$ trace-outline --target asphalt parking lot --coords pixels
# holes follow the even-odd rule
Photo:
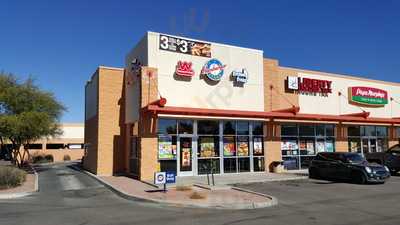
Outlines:
[[[287,212],[287,222],[293,221],[297,219],[297,224],[308,224],[312,221],[322,224],[398,224],[400,221],[400,176],[393,176],[384,184],[371,184],[363,185],[310,179],[280,182],[256,183],[237,186],[262,193],[273,195],[279,199],[279,205],[272,210],[280,209]]]
[[[379,225],[386,224],[391,225],[400,223],[400,177],[392,177],[385,185],[362,185],[310,180],[306,179],[294,181],[255,183],[237,186],[272,195],[278,198],[279,204],[273,207],[253,210],[223,210],[179,207],[126,200],[118,196],[90,177],[80,171],[75,170],[67,165],[59,164],[38,167],[40,192],[23,198],[4,200],[0,200],[0,225],[52,225],[56,224],[69,225],[83,224],[106,225],[114,224],[119,225],[142,224],[183,225],[187,224],[212,225],[223,225],[227,224],[244,225],[268,225],[335,224],[348,224]]]

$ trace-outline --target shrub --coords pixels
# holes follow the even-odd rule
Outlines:
[[[206,195],[202,193],[195,191],[194,192],[190,194],[189,198],[192,199],[206,199]]]
[[[67,154],[68,155],[64,155],[63,158],[64,161],[70,161],[71,159],[71,157]]]
[[[185,186],[181,185],[180,186],[176,186],[176,191],[189,191],[193,189],[189,186]]]
[[[33,155],[32,158],[32,163],[43,163],[44,161],[44,155],[38,154],[40,155]]]
[[[41,154],[35,154],[37,155],[32,155],[31,161],[33,162],[31,163],[46,163],[53,162],[54,160],[53,156],[50,154],[45,155]]]
[[[44,155],[46,156],[44,157],[47,162],[53,162],[54,160],[53,155],[49,154],[46,154],[48,155]]]
[[[26,172],[20,169],[10,166],[0,166],[0,189],[5,189],[15,187],[21,185],[26,179]]]

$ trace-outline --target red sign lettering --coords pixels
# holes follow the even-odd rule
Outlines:
[[[194,72],[192,68],[192,64],[191,62],[179,61],[178,61],[175,72],[177,75],[190,77],[194,76]]]

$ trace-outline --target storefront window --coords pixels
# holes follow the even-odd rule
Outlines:
[[[350,138],[348,139],[349,151],[352,152],[356,152],[361,153],[361,139],[359,138]]]
[[[199,120],[198,123],[198,134],[211,135],[218,135],[219,133],[219,121],[209,120]]]
[[[357,152],[362,154],[372,152],[380,152],[388,150],[388,127],[382,126],[348,126],[348,144],[350,152]]]
[[[325,136],[325,126],[323,125],[316,125],[316,136]]]
[[[198,121],[198,135],[199,133],[197,144],[198,148],[197,152],[198,158],[198,174],[205,174],[209,172],[213,171],[213,173],[220,173],[220,161],[219,156],[220,158],[219,144],[220,140],[219,133],[219,121],[206,120]]]
[[[235,135],[236,131],[235,122],[233,121],[224,121],[223,124],[223,134],[226,135]]]
[[[223,121],[223,155],[224,159],[223,163],[224,173],[228,173],[247,172],[251,171],[251,164],[253,163],[254,171],[265,171],[264,165],[260,165],[264,162],[263,127],[263,122],[233,121]],[[253,155],[253,162],[250,160]]]
[[[237,135],[249,135],[249,123],[247,122],[239,121],[241,122],[237,122]]]
[[[315,126],[313,125],[300,125],[299,128],[299,135],[302,136],[315,136]]]
[[[205,174],[211,172],[216,174],[221,173],[235,173],[257,171],[265,171],[263,122],[257,121],[229,121],[207,120],[178,120],[166,118],[160,118],[158,121],[158,159],[161,171],[175,171],[187,175],[193,171],[193,174]]]
[[[173,119],[159,119],[158,122],[158,150],[158,158],[160,165],[161,171],[171,171],[176,172],[177,168],[177,135],[176,137],[177,131],[177,121]]]
[[[158,134],[176,134],[177,132],[177,124],[176,120],[172,119],[159,119],[158,122]]]
[[[374,126],[361,126],[361,136],[376,136],[376,127]]]
[[[335,135],[334,130],[335,126],[331,124],[329,125],[325,125],[326,135],[326,136],[330,137],[334,137]]]
[[[281,128],[281,135],[284,136],[298,136],[298,129],[297,125],[283,125]]]
[[[200,158],[209,157],[218,157],[219,155],[219,137],[217,136],[200,136],[198,139],[198,150],[199,156]]]
[[[348,136],[353,137],[360,136],[360,127],[358,126],[349,126],[348,129]]]
[[[263,123],[261,122],[253,122],[253,126],[252,133],[254,135],[263,135]]]
[[[286,169],[293,169],[308,168],[309,163],[317,153],[322,152],[334,152],[335,148],[334,125],[316,124],[303,125],[289,124],[285,124],[281,126],[281,144],[282,158],[284,161],[283,165],[284,165]]]
[[[387,127],[379,126],[377,127],[376,128],[376,136],[381,137],[387,137],[388,135],[388,129]]]
[[[179,120],[178,123],[178,133],[181,134],[193,134],[193,121],[191,120]]]

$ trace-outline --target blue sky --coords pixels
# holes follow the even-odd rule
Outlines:
[[[121,67],[126,54],[144,34],[148,30],[190,37],[210,41],[264,50],[264,56],[279,59],[280,65],[345,74],[351,74],[376,79],[399,82],[400,56],[400,1],[391,0],[379,1],[360,0],[288,1],[162,1],[73,1],[37,0],[33,1],[1,0],[0,5],[0,70],[13,73],[24,79],[29,75],[34,76],[41,88],[54,92],[59,100],[68,107],[68,112],[62,117],[62,122],[84,122],[84,85],[98,65]]]

